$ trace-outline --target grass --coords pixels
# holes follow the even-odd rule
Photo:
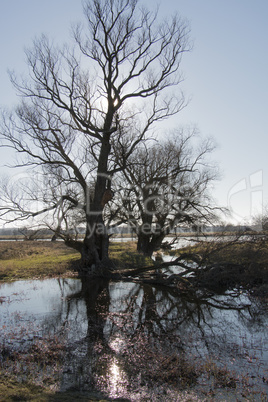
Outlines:
[[[6,402],[17,401],[45,402],[48,401],[52,402],[55,401],[70,402],[77,401],[86,402],[97,401],[102,402],[110,400],[108,399],[104,399],[89,393],[73,392],[66,392],[56,393],[47,388],[39,386],[27,381],[21,382],[17,381],[15,377],[10,375],[7,375],[0,370],[0,401]]]
[[[62,276],[70,277],[75,275],[74,270],[75,263],[79,261],[80,257],[79,253],[72,249],[67,247],[63,242],[39,241],[0,241],[0,281],[9,281],[27,279],[39,279]],[[199,254],[207,263],[212,264],[216,262],[230,263],[245,267],[242,273],[234,267],[231,272],[227,272],[228,277],[231,273],[234,280],[240,282],[242,286],[258,287],[258,291],[267,294],[268,278],[268,242],[263,241],[249,242],[238,242],[233,244],[226,242],[212,242],[201,242],[196,245],[182,249],[169,251],[169,254],[176,255],[187,252],[191,254]],[[151,258],[144,256],[136,251],[136,241],[120,242],[114,242],[112,241],[110,245],[110,257],[116,267],[120,270],[124,269],[144,267],[153,265]]]
[[[72,267],[72,263],[79,260],[80,254],[73,250],[65,246],[63,242],[29,241],[20,242],[10,241],[6,241],[4,242],[0,242],[0,281],[9,281],[23,279],[32,279],[66,275],[71,275],[70,271]]]
[[[209,241],[201,241],[192,246],[188,246],[184,248],[170,250],[167,252],[169,255],[178,256],[186,252],[194,254],[198,254],[210,262],[224,261],[235,264],[242,263],[246,264],[256,260],[263,265],[268,265],[268,240],[244,241],[229,242],[227,241]]]
[[[0,281],[6,281],[33,279],[41,279],[49,277],[62,276],[74,276],[73,268],[74,263],[79,261],[80,257],[79,253],[72,249],[67,247],[63,242],[37,241],[0,241]],[[147,266],[152,264],[152,260],[142,255],[136,251],[136,243],[132,241],[128,242],[111,242],[110,247],[110,257],[118,269],[134,267]]]
[[[19,383],[14,377],[6,375],[0,371],[0,395],[6,399],[0,399],[0,400],[9,401],[13,401],[17,400],[26,401],[28,400],[35,401],[47,400],[42,397],[43,392],[43,388],[27,382]]]

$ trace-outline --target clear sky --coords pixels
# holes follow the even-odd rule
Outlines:
[[[185,80],[183,84],[184,93],[191,98],[189,105],[177,117],[178,124],[196,124],[203,136],[213,136],[218,146],[213,158],[218,162],[223,177],[215,186],[213,195],[221,206],[231,207],[233,211],[233,222],[238,223],[247,221],[251,215],[260,211],[262,203],[268,205],[268,160],[267,156],[268,142],[268,24],[268,0],[165,0],[158,2],[160,8],[159,14],[165,16],[172,15],[177,12],[189,21],[191,28],[191,37],[193,41],[193,50],[185,55],[182,65]],[[25,69],[24,48],[31,46],[32,40],[45,32],[57,42],[67,41],[70,33],[70,24],[83,19],[81,4],[79,0],[47,0],[46,2],[38,0],[0,0],[1,9],[0,18],[0,106],[16,104],[16,96],[7,76],[7,69],[14,69],[18,74]],[[0,149],[0,167],[4,163],[9,155],[5,149]],[[150,9],[158,3],[151,0],[139,0]]]

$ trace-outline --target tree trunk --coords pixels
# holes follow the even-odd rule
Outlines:
[[[101,276],[106,275],[111,266],[108,255],[109,243],[109,237],[103,219],[103,209],[105,205],[111,198],[105,196],[107,191],[110,186],[110,179],[108,175],[108,159],[111,147],[110,144],[110,134],[104,132],[100,153],[97,178],[95,186],[93,200],[87,200],[86,210],[87,222],[86,236],[84,240],[81,255],[81,259],[83,270],[86,274],[93,274]]]
[[[89,275],[106,276],[111,268],[111,263],[109,259],[109,237],[103,219],[103,209],[105,205],[102,201],[105,192],[107,179],[102,176],[96,184],[95,189],[94,199],[88,202],[86,213],[86,233],[83,241],[77,241],[70,239],[65,240],[66,245],[80,252],[81,258],[78,270],[81,276]]]
[[[158,251],[161,247],[161,245],[165,236],[164,234],[157,234],[157,235],[153,233],[147,234],[149,233],[143,233],[141,232],[138,234],[137,251],[142,253],[147,256],[151,257],[154,251]]]
[[[111,104],[107,113],[104,126],[100,152],[98,162],[97,177],[94,189],[94,195],[91,200],[90,191],[85,195],[86,201],[86,234],[80,250],[81,256],[81,274],[93,274],[99,276],[104,276],[111,267],[108,254],[109,242],[109,237],[103,219],[103,211],[105,204],[111,199],[112,195],[109,197],[105,197],[108,191],[112,193],[110,188],[111,182],[108,172],[108,160],[111,149],[110,138],[110,132],[112,124],[114,112],[113,104]]]
[[[141,233],[138,234],[137,251],[139,252],[145,254],[143,255],[151,256],[152,254],[151,250],[150,249],[150,235]]]

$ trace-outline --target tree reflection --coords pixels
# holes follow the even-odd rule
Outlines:
[[[31,362],[35,375],[43,378],[55,369],[58,377],[61,391],[69,389],[102,392],[100,398],[106,395],[113,398],[122,397],[137,400],[158,400],[151,392],[156,389],[169,390],[183,388],[197,383],[204,370],[211,370],[206,362],[210,359],[219,360],[224,367],[231,363],[240,370],[244,369],[256,379],[265,359],[267,336],[265,331],[267,324],[267,311],[260,301],[237,290],[216,295],[191,288],[172,287],[158,287],[133,281],[109,282],[104,280],[84,281],[69,279],[52,280],[30,283],[21,289],[27,296],[23,303],[18,303],[18,294],[12,288],[3,296],[14,295],[14,301],[6,305],[6,310],[0,320],[2,327],[7,326],[1,335],[12,338],[12,348],[24,346],[25,352],[20,358],[23,373],[25,361]],[[60,366],[54,367],[57,356],[60,357]],[[11,320],[14,312],[14,319],[20,315],[21,322]],[[30,356],[26,356],[26,342],[29,346]],[[41,310],[34,315],[36,302]],[[10,351],[5,347],[4,352],[10,356]],[[176,400],[169,394],[168,400]],[[259,343],[255,348],[253,339]],[[234,385],[234,380],[225,382]],[[15,309],[22,307],[21,313]],[[258,364],[251,364],[258,360]],[[48,366],[44,367],[44,360]],[[137,391],[140,396],[136,398]],[[34,325],[28,325],[33,321]]]
[[[144,384],[150,385],[171,383],[178,384],[186,381],[188,385],[195,381],[200,373],[196,366],[196,359],[214,352],[220,347],[224,351],[223,338],[234,339],[250,317],[251,306],[247,297],[237,292],[230,292],[223,295],[209,295],[196,291],[180,293],[180,289],[158,288],[133,282],[109,282],[97,280],[92,283],[82,282],[81,291],[69,298],[69,307],[78,300],[85,305],[85,314],[83,319],[86,320],[87,330],[86,336],[78,342],[74,344],[66,362],[66,368],[62,383],[62,388],[75,387],[85,390],[94,389],[104,391],[112,397],[128,397],[134,389],[141,389]],[[236,322],[237,328],[229,324]],[[72,375],[65,375],[69,371]],[[79,308],[79,303],[75,305]]]

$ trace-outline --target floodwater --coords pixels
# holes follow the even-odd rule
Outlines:
[[[106,283],[99,281],[88,283],[75,279],[45,279],[47,280],[20,281],[0,284],[0,344],[19,350],[25,350],[37,339],[60,334],[64,337],[68,349],[62,366],[58,390],[63,391],[69,390],[94,391],[111,398],[126,398],[131,401],[232,400],[264,400],[268,390],[268,330],[268,310],[264,303],[244,293],[230,292],[205,298],[201,294],[181,295],[179,289],[158,289],[133,282],[114,282]],[[216,376],[216,365],[221,370]]]

